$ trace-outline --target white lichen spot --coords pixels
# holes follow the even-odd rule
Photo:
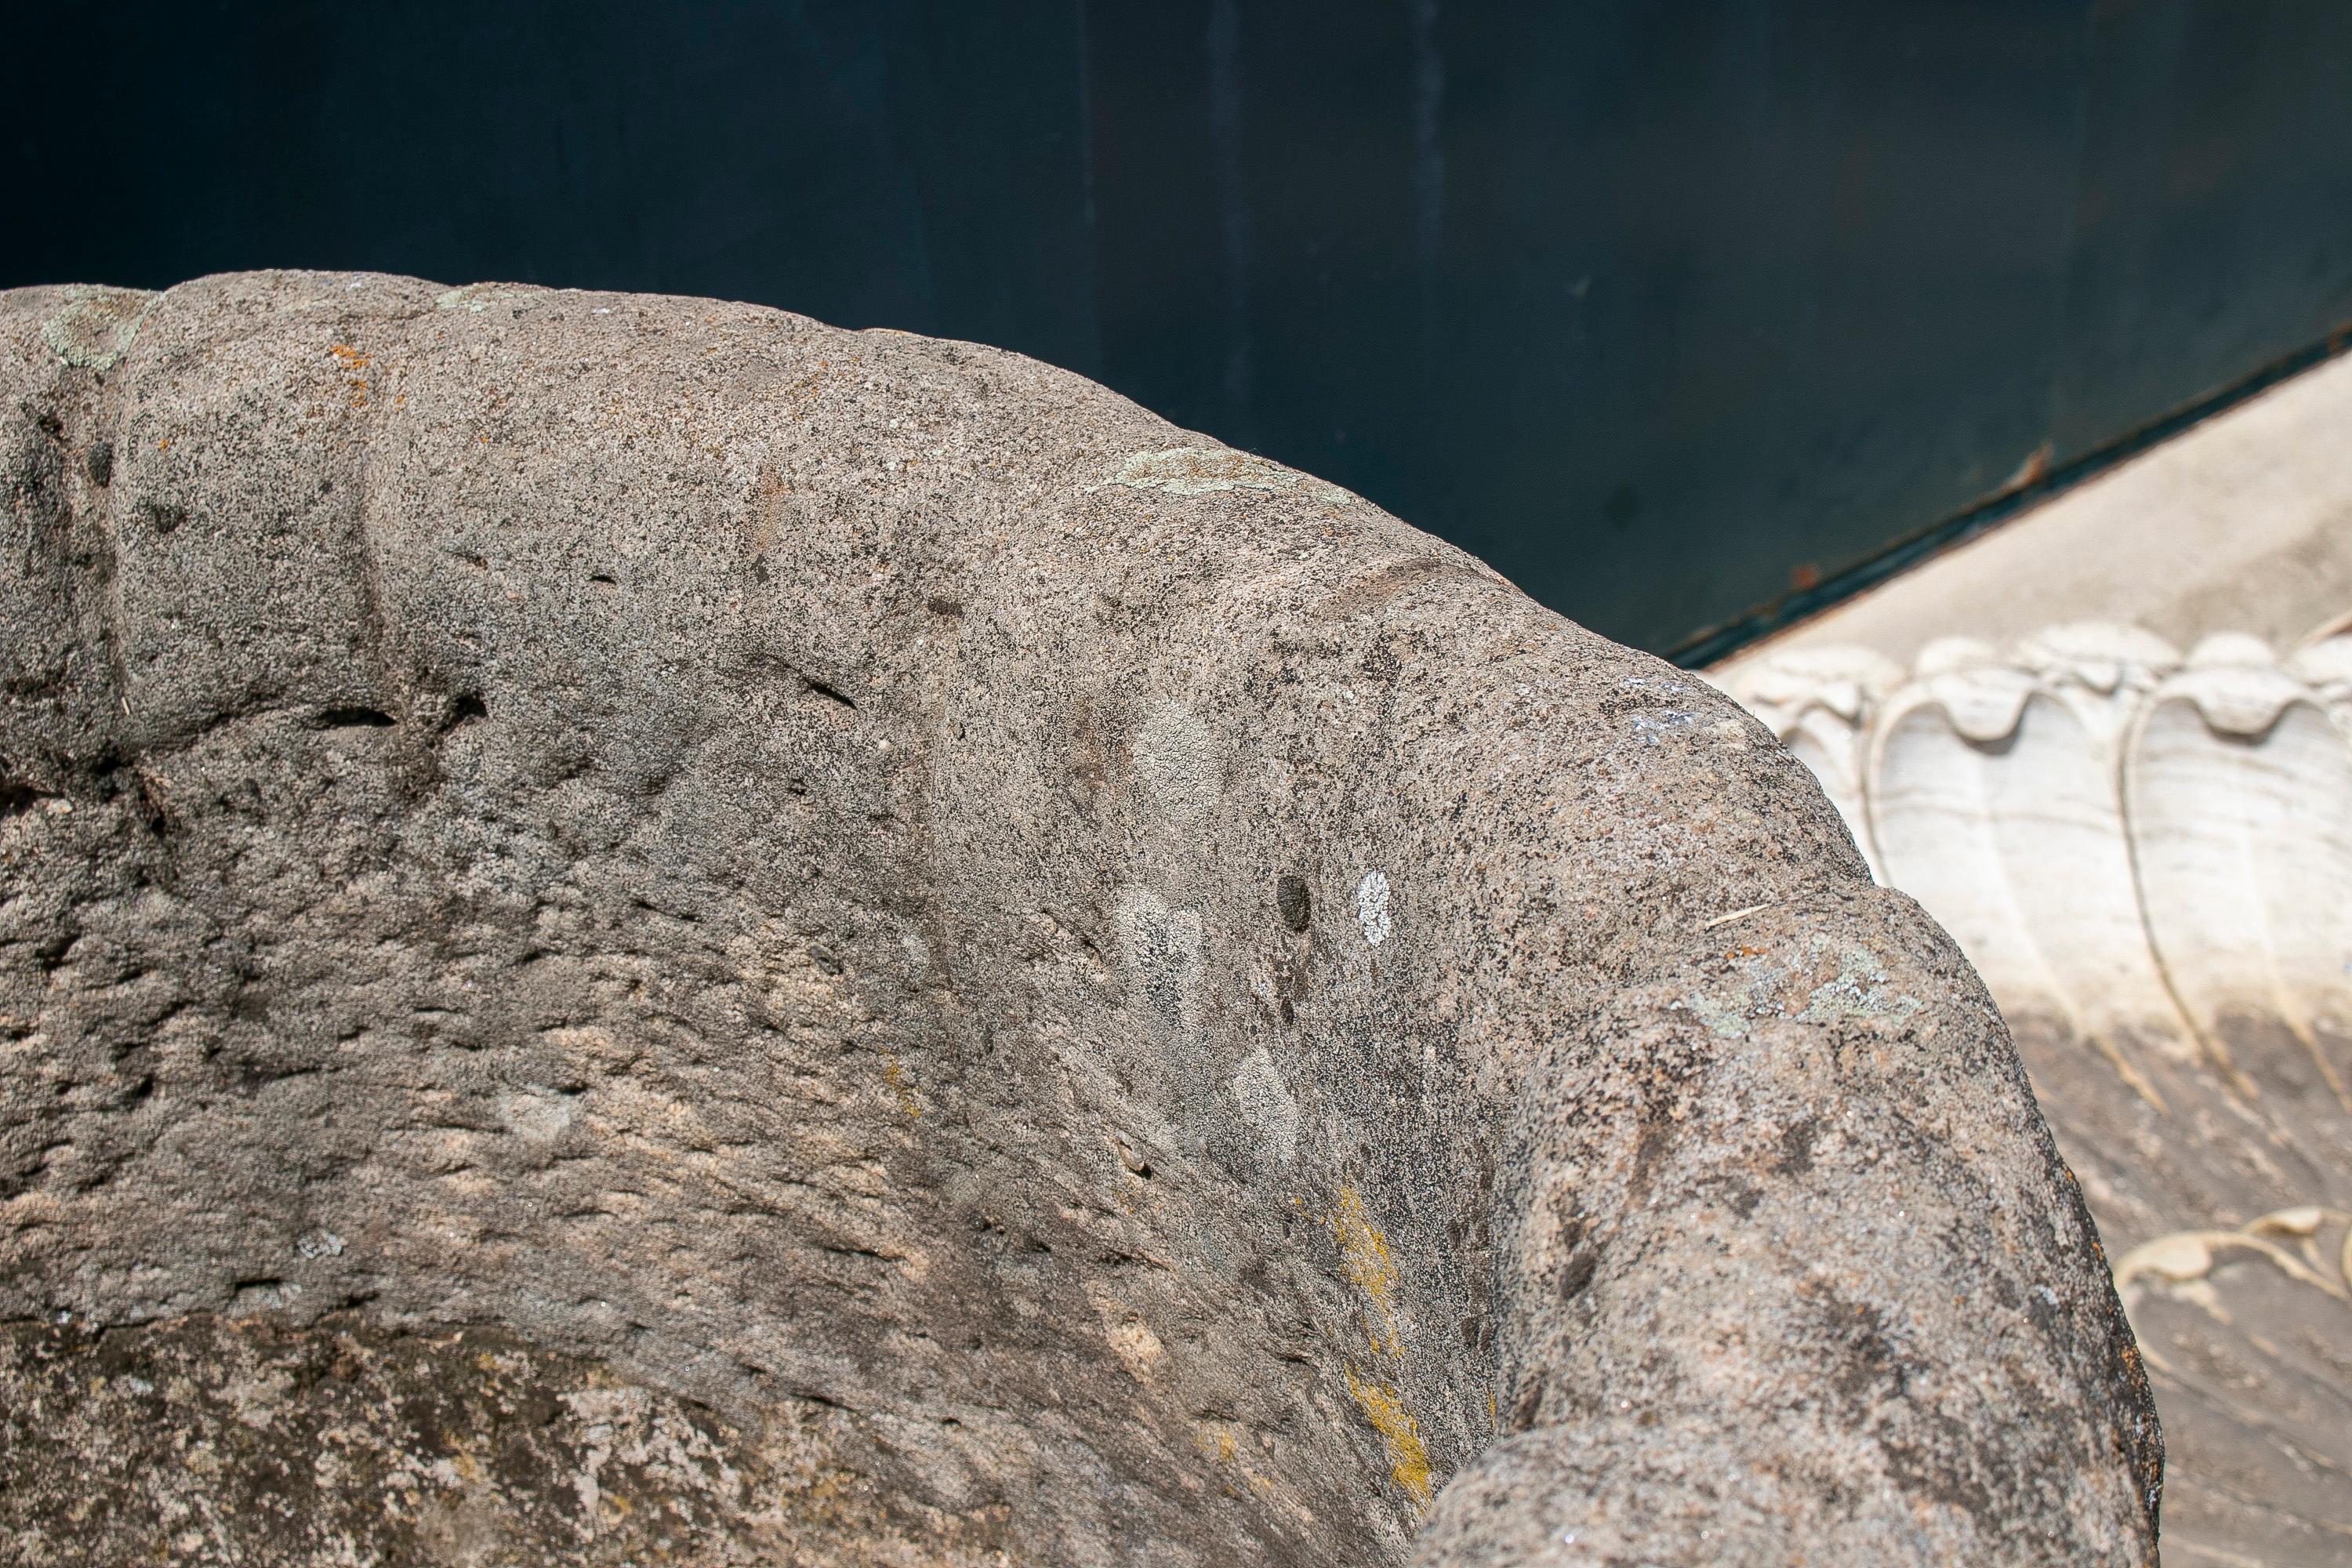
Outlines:
[[[1359,885],[1356,895],[1356,904],[1359,921],[1368,945],[1379,946],[1391,932],[1391,887],[1388,879],[1382,872],[1376,869],[1367,873]]]
[[[1695,722],[1695,715],[1685,710],[1662,708],[1654,712],[1636,713],[1633,720],[1633,730],[1644,744],[1653,747],[1658,745],[1662,735],[1687,729]]]
[[[1864,948],[1846,948],[1837,952],[1837,969],[1828,981],[1806,989],[1802,1008],[1793,1008],[1785,990],[1807,965],[1801,963],[1796,970],[1754,948],[1746,948],[1718,982],[1667,1003],[1667,1010],[1686,1013],[1721,1039],[1747,1038],[1760,1019],[1791,1018],[1818,1026],[1856,1020],[1882,1026],[1900,1025],[1920,1012],[1925,1005],[1892,978],[1881,959]],[[1831,943],[1814,932],[1802,942],[1805,957],[1815,961],[1832,952]],[[1758,904],[1701,924],[1700,931],[1731,923],[1771,906]]]
[[[331,1231],[320,1229],[298,1237],[294,1245],[298,1254],[306,1259],[314,1260],[325,1257],[341,1256],[345,1247],[344,1239]]]
[[[1270,1053],[1261,1045],[1244,1059],[1232,1082],[1232,1088],[1258,1138],[1262,1152],[1274,1163],[1286,1166],[1295,1161],[1300,1128],[1300,1111],[1297,1099],[1287,1088]]]
[[[1185,446],[1163,450],[1129,453],[1108,477],[1107,482],[1141,489],[1157,489],[1183,497],[1248,489],[1279,493],[1307,486],[1315,498],[1332,504],[1345,504],[1352,498],[1345,491],[1256,456],[1229,449]]]

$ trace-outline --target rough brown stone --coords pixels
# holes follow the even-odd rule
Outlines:
[[[493,1329],[395,1331],[337,1312],[299,1327],[276,1314],[230,1321],[202,1314],[135,1327],[16,1324],[0,1337],[0,1378],[12,1395],[0,1417],[13,1474],[62,1482],[0,1488],[0,1534],[17,1562],[71,1568],[161,1560],[287,1568],[330,1563],[995,1563],[1006,1538],[1003,1507],[950,1517],[881,1492],[874,1480],[833,1463],[833,1431],[850,1417],[823,1405],[783,1405],[754,1434],[742,1432],[690,1401],[616,1381],[600,1365],[537,1350]]]
[[[1100,388],[1008,354],[701,301],[274,273],[204,279],[159,296],[58,289],[1,295],[0,1262],[1,1554],[57,1552],[103,1495],[102,1560],[811,1563],[2143,1563],[2152,1560],[2159,1440],[2092,1228],[1990,1005],[1950,943],[1901,895],[1876,889],[1811,777],[1723,698],[1538,608],[1480,565],[1327,485],[1176,430]]]

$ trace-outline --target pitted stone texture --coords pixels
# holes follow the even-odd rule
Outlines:
[[[749,1435],[678,1397],[616,1382],[599,1367],[531,1348],[491,1329],[402,1334],[334,1313],[300,1328],[275,1316],[230,1321],[197,1316],[92,1333],[80,1325],[15,1324],[0,1336],[0,1429],[14,1479],[0,1490],[0,1561],[80,1568],[148,1561],[272,1568],[369,1562],[532,1565],[550,1562],[795,1563],[852,1560],[920,1567],[1003,1563],[1004,1509],[949,1519],[879,1493],[874,1480],[834,1463],[830,1429],[846,1418],[824,1405],[782,1406]]]
[[[206,279],[148,299],[48,289],[0,296],[7,504],[0,584],[0,1316],[231,1361],[354,1334],[409,1366],[483,1333],[554,1381],[635,1388],[729,1454],[821,1411],[824,1470],[876,1510],[873,1531],[769,1534],[751,1505],[674,1544],[679,1561],[887,1562],[1000,1551],[1019,1563],[2149,1562],[2159,1449],[2144,1382],[2086,1218],[1982,988],[1915,905],[1875,888],[1808,774],[1724,699],[1538,608],[1476,563],[1332,489],[1216,448],[1082,381],[1007,354],[707,302],[276,273]],[[90,1375],[40,1395],[68,1413],[5,1484],[54,1492],[126,1420]],[[541,1561],[598,1563],[653,1548],[554,1499],[521,1507]],[[299,1380],[245,1473],[296,1473],[339,1394]],[[187,1525],[159,1502],[125,1505],[122,1528],[163,1552]],[[375,1452],[436,1463],[435,1438],[387,1423]],[[469,1560],[412,1531],[361,1549]],[[58,1387],[47,1363],[0,1396]],[[541,1474],[575,1463],[555,1431]]]

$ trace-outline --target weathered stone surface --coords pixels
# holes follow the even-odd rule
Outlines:
[[[1949,942],[1901,895],[1877,889],[1810,776],[1726,699],[1538,608],[1475,563],[1323,484],[1180,432],[1097,387],[1007,354],[706,302],[273,273],[205,279],[158,296],[39,289],[0,297],[6,525],[0,566],[0,1302],[7,1551],[58,1552],[86,1489],[107,1499],[99,1560],[740,1563],[2140,1563],[2152,1559],[2159,1446],[2144,1382],[2090,1226],[1990,1003]],[[121,1458],[166,1455],[217,1493]]]
[[[748,1435],[687,1400],[617,1382],[599,1366],[532,1348],[492,1329],[399,1333],[334,1313],[299,1328],[276,1314],[230,1321],[203,1315],[95,1332],[81,1325],[14,1324],[0,1340],[0,1374],[12,1394],[0,1420],[14,1473],[71,1483],[0,1489],[0,1537],[23,1563],[99,1565],[158,1560],[293,1567],[323,1563],[765,1562],[994,1563],[1007,1537],[1002,1506],[952,1519],[880,1492],[874,1480],[829,1463],[839,1411],[803,1403]]]

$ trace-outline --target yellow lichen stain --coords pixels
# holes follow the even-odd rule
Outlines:
[[[912,1121],[919,1121],[922,1112],[915,1096],[913,1082],[894,1053],[884,1052],[886,1079],[896,1095],[900,1110]]]
[[[340,361],[346,374],[346,384],[353,391],[350,406],[355,409],[363,409],[369,405],[370,398],[369,387],[363,373],[373,362],[372,356],[349,344],[332,344],[329,351]]]
[[[1195,1421],[1193,1433],[1195,1443],[1205,1456],[1223,1462],[1234,1462],[1237,1456],[1237,1444],[1231,1428],[1222,1424],[1204,1421]]]
[[[794,1465],[797,1455],[772,1452],[763,1457],[779,1468],[789,1466],[797,1473],[782,1477],[773,1511],[799,1523],[835,1527],[854,1526],[872,1521],[871,1503],[861,1496],[857,1473],[836,1466],[824,1466],[811,1472],[805,1458]]]
[[[1375,1353],[1393,1361],[1402,1357],[1396,1299],[1399,1274],[1385,1236],[1371,1221],[1360,1194],[1350,1185],[1342,1185],[1334,1212],[1325,1219],[1339,1253],[1341,1272],[1364,1300],[1367,1336]],[[1354,1365],[1343,1363],[1342,1370],[1349,1394],[1386,1446],[1392,1479],[1419,1509],[1426,1509],[1433,1491],[1429,1456],[1416,1423],[1395,1385],[1372,1374],[1360,1375]]]
[[[1258,1497],[1283,1508],[1286,1513],[1300,1513],[1296,1500],[1286,1496],[1274,1479],[1254,1468],[1243,1457],[1243,1449],[1233,1424],[1196,1419],[1192,1434],[1194,1444],[1203,1457],[1231,1468]],[[1299,1523],[1312,1525],[1312,1517],[1301,1514]],[[1228,1487],[1225,1495],[1239,1496]]]
[[[1394,1302],[1397,1271],[1383,1233],[1371,1225],[1360,1196],[1352,1186],[1342,1185],[1337,1210],[1328,1222],[1341,1257],[1342,1273],[1364,1297],[1368,1309],[1367,1331],[1375,1348],[1391,1355],[1401,1353]]]
[[[1412,1500],[1417,1508],[1426,1508],[1432,1495],[1431,1472],[1427,1453],[1415,1422],[1395,1388],[1386,1384],[1359,1377],[1351,1365],[1343,1369],[1349,1393],[1383,1441],[1389,1456],[1392,1479]]]

